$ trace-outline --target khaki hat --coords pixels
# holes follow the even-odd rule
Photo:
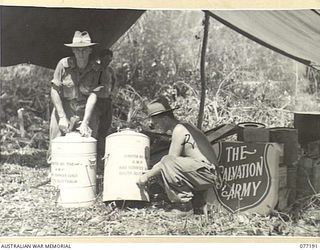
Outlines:
[[[147,106],[148,113],[148,117],[156,116],[157,115],[167,112],[172,111],[178,108],[179,107],[171,108],[170,106],[167,99],[163,96],[160,97],[150,102]]]
[[[86,31],[81,32],[79,31],[75,31],[74,36],[72,42],[73,43],[65,44],[63,45],[70,47],[87,47],[92,46],[98,44],[96,43],[92,43],[88,32]]]

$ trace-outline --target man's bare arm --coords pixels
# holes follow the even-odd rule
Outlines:
[[[97,100],[97,95],[95,93],[91,93],[88,98],[87,101],[86,105],[85,110],[83,121],[84,122],[89,123],[90,120],[92,115],[93,110]]]
[[[182,151],[184,146],[185,138],[186,134],[189,134],[188,130],[182,125],[181,124],[177,124],[172,133],[172,138],[168,154],[174,156],[181,156]]]
[[[69,125],[69,121],[66,116],[59,93],[58,92],[53,86],[51,89],[51,99],[56,110],[58,114],[59,118],[59,129],[63,131],[63,132],[67,132]]]
[[[92,131],[89,127],[89,123],[97,100],[97,96],[95,93],[91,93],[88,98],[87,101],[85,109],[84,117],[81,124],[79,128],[80,134],[83,136],[90,136]]]
[[[66,115],[62,105],[62,102],[60,96],[58,92],[55,88],[51,88],[51,98],[54,106],[58,114],[59,118],[65,117]]]

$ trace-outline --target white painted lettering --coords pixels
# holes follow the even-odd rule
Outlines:
[[[261,181],[259,181],[256,185],[256,182],[253,182],[253,196],[256,196],[257,190],[261,183]]]
[[[240,156],[240,160],[242,160],[246,159],[246,157],[244,153],[246,151],[244,149],[248,148],[246,147],[248,146],[244,145],[239,148],[241,148],[240,152],[241,152]]]

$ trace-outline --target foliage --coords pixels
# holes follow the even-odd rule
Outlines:
[[[49,83],[52,76],[52,70],[50,70],[32,65],[24,64],[0,69],[1,81],[1,102],[0,111],[1,123],[0,125],[1,137],[0,141],[1,145],[1,152],[5,149],[19,149],[27,146],[35,148],[48,148],[48,122],[50,115],[50,106],[49,91],[50,87]],[[21,138],[19,127],[19,121],[17,115],[17,111],[21,108],[23,109],[24,127],[26,134],[24,138]]]
[[[205,129],[227,122],[255,121],[264,123],[268,126],[292,126],[293,115],[291,111],[297,110],[295,105],[305,107],[310,106],[314,109],[319,108],[316,99],[310,105],[310,99],[300,98],[297,94],[310,95],[305,88],[311,84],[304,78],[298,79],[299,91],[295,87],[297,77],[294,62],[241,36],[219,23],[211,19],[206,60],[206,79],[208,87],[203,127]],[[151,99],[161,94],[166,96],[175,104],[182,108],[176,112],[179,118],[196,123],[199,108],[200,88],[200,76],[199,69],[203,13],[198,11],[149,11],[138,22],[120,41],[113,46],[115,57],[113,65],[119,72],[119,81],[122,86],[128,84],[134,88],[139,95]],[[137,104],[139,110],[143,108],[143,104]]]
[[[16,113],[19,108],[24,108],[27,112],[31,112],[38,117],[44,119],[48,120],[48,116],[50,100],[49,93],[50,87],[49,83],[53,73],[51,70],[36,66],[27,64],[22,64],[10,67],[0,68],[1,82],[1,93],[2,115],[1,119],[6,120],[16,116]]]
[[[319,74],[315,71],[310,69],[297,71],[295,62],[257,44],[245,38],[214,20],[210,18],[210,25],[208,45],[206,59],[206,78],[207,86],[203,129],[208,129],[223,123],[236,123],[244,121],[254,121],[264,123],[268,126],[292,126],[293,115],[291,111],[315,111],[319,110],[318,95]],[[147,11],[138,21],[113,47],[114,53],[114,60],[111,65],[116,69],[120,89],[119,94],[115,101],[113,128],[131,126],[144,126],[145,103],[160,95],[165,95],[174,104],[181,107],[176,111],[177,117],[196,124],[199,107],[200,91],[200,75],[199,70],[200,56],[203,28],[202,22],[204,15],[201,11]],[[2,120],[9,121],[15,117],[18,108],[28,106],[27,112],[31,117],[27,119],[27,127],[31,124],[35,116],[48,120],[49,116],[50,106],[48,99],[49,87],[48,82],[52,76],[52,72],[38,67],[27,65],[20,65],[15,67],[1,69],[2,81],[2,92],[9,96],[2,104]]]

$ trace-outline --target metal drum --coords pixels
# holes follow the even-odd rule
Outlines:
[[[136,132],[130,129],[126,129],[119,132],[114,133],[106,137],[105,146],[106,144],[105,155],[104,182],[103,201],[126,200],[149,201],[148,193],[144,190],[140,190],[136,184],[137,181],[140,175],[148,169],[150,153],[150,142],[149,137],[141,133]]]
[[[64,207],[84,207],[92,205],[95,201],[96,197],[96,140],[91,137],[83,137],[78,133],[73,132],[61,137],[55,138],[52,142],[51,182],[51,184],[59,189],[57,200],[58,204]]]
[[[266,129],[264,124],[260,123],[252,122],[245,122],[237,124],[238,130],[238,132],[237,137],[238,141],[251,142],[268,142],[269,140],[269,133],[268,129]]]

